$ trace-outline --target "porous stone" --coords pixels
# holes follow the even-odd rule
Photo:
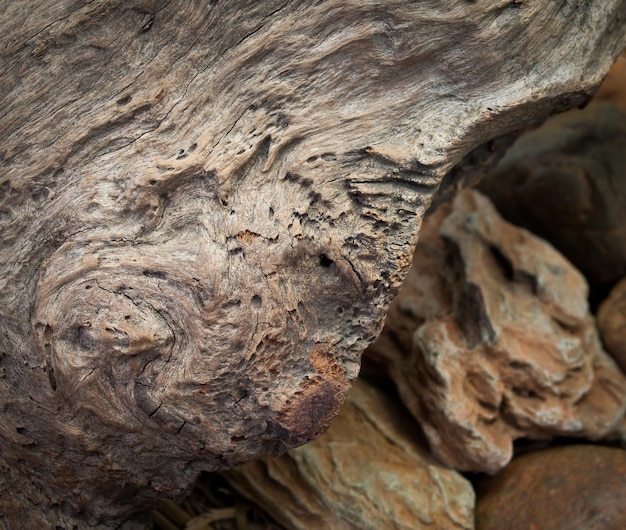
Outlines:
[[[556,447],[515,458],[510,465],[495,477],[486,478],[477,486],[476,530],[570,530],[574,529],[595,530],[621,530],[626,528],[626,451],[620,449],[590,445]]]
[[[612,290],[608,298],[600,305],[597,316],[597,321],[598,327],[604,346],[616,361],[623,371],[626,372],[626,278],[623,278]]]
[[[384,332],[367,354],[378,362],[386,363],[405,404],[420,421],[436,457],[456,469],[494,473],[506,465],[512,457],[512,441],[518,438],[545,439],[558,435],[599,439],[615,431],[626,407],[626,379],[601,346],[587,303],[587,285],[581,274],[549,244],[503,220],[488,199],[477,192],[467,189],[426,220],[409,277],[389,312]]]
[[[368,384],[358,381],[353,388],[346,403],[328,431],[320,438],[309,445],[294,449],[279,458],[270,458],[245,465],[224,474],[235,488],[267,510],[276,520],[290,529],[330,528],[334,530],[425,529],[473,529],[474,492],[469,482],[459,474],[436,463],[428,453],[424,442],[416,439],[414,420],[381,392]]]

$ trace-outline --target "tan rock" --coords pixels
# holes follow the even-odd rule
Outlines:
[[[626,372],[626,277],[612,289],[612,290],[607,300],[602,303],[598,311],[597,318],[598,328],[604,345],[608,351],[616,361],[622,370]]]
[[[527,232],[503,221],[487,198],[468,189],[425,222],[409,279],[391,309],[381,339],[367,352],[378,361],[387,363],[405,404],[421,422],[435,456],[456,469],[494,473],[510,462],[513,442],[516,438],[544,439],[559,435],[599,439],[615,431],[626,407],[626,379],[601,346],[586,300],[587,288],[585,280],[553,247]]]
[[[344,406],[328,431],[313,443],[290,451],[281,457],[262,460],[239,467],[224,474],[235,488],[265,509],[280,523],[291,529],[331,528],[335,530],[428,529],[473,529],[474,492],[469,482],[456,472],[445,468],[434,461],[422,444],[416,441],[414,421],[382,393],[361,381],[357,381]]]

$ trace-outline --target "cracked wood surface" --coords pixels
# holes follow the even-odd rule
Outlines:
[[[442,178],[476,146],[539,121],[549,113],[585,102],[624,45],[625,0],[490,2],[187,1],[13,1],[0,4],[0,332],[0,523],[6,528],[114,526],[161,495],[182,494],[201,470],[225,468],[304,443],[321,434],[335,415],[358,372],[361,352],[378,335],[388,304],[408,271],[422,216]]]

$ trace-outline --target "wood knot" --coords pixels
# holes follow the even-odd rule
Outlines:
[[[169,357],[176,337],[165,308],[159,310],[158,287],[150,289],[151,277],[145,275],[137,276],[138,282],[129,277],[126,271],[101,269],[87,272],[73,281],[62,281],[52,286],[48,284],[38,300],[36,329],[46,331],[40,335],[45,363],[55,375],[55,382],[65,392],[73,393],[77,386],[83,386],[96,377],[110,377],[118,372],[121,380],[134,371],[138,377],[148,363],[160,357]]]

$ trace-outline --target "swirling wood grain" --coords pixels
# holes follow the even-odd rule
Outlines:
[[[307,442],[327,428],[358,372],[361,352],[378,335],[389,301],[406,275],[422,217],[442,177],[474,147],[542,119],[549,112],[583,103],[624,45],[624,0],[491,2],[319,1],[40,1],[14,0],[0,4],[0,388],[0,522],[10,528],[113,526],[162,495],[182,494],[201,470],[223,468]]]

